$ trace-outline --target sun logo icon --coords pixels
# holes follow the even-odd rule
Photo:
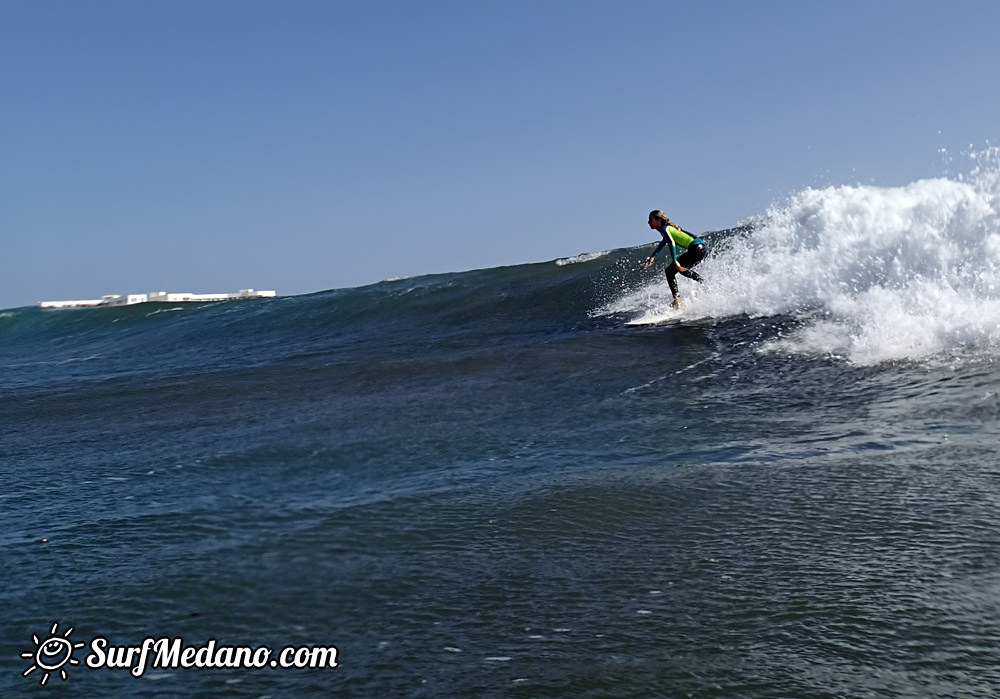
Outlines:
[[[72,657],[75,649],[83,647],[84,642],[74,644],[68,639],[74,628],[68,628],[61,637],[58,633],[58,622],[54,622],[50,630],[49,637],[43,641],[39,640],[38,636],[33,634],[32,639],[36,646],[35,652],[25,652],[21,654],[22,658],[33,660],[33,664],[22,673],[26,677],[37,669],[42,671],[40,685],[44,686],[47,682],[51,673],[58,671],[63,682],[67,679],[67,674],[64,668],[67,664],[78,665],[79,661]]]

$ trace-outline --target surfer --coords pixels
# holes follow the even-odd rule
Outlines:
[[[690,234],[674,223],[660,210],[655,210],[649,213],[648,226],[661,233],[662,239],[655,250],[644,262],[644,267],[649,267],[654,261],[655,256],[665,247],[669,248],[671,260],[664,270],[673,297],[672,307],[679,307],[680,301],[676,278],[677,273],[701,283],[702,277],[690,269],[703,260],[706,254],[706,247],[703,240]],[[686,248],[686,252],[678,256],[676,246]]]

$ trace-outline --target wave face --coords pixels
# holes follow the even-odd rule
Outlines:
[[[0,591],[0,696],[21,695],[34,681],[20,655],[56,620],[84,643],[101,634],[115,647],[140,645],[145,636],[183,638],[186,645],[337,646],[337,670],[157,670],[138,680],[126,672],[69,666],[67,684],[86,696],[216,696],[245,690],[255,696],[650,696],[999,696],[997,596],[1000,553],[998,310],[998,169],[985,167],[964,178],[924,180],[896,188],[844,187],[803,191],[744,227],[707,235],[713,251],[700,268],[705,284],[678,279],[686,304],[677,322],[632,329],[625,321],[662,311],[670,299],[661,269],[640,269],[650,245],[525,265],[403,279],[303,296],[198,305],[160,304],[58,311],[23,308],[0,312],[0,549],[5,575]]]
[[[793,321],[780,336],[754,344],[755,350],[813,357],[842,358],[858,366],[979,352],[990,355],[1000,347],[1000,172],[998,151],[980,155],[981,165],[967,176],[921,180],[901,187],[845,186],[804,190],[738,229],[707,234],[712,256],[701,267],[706,283],[698,286],[680,277],[685,306],[680,318],[695,321],[739,317]],[[581,254],[545,263],[394,280],[367,287],[326,292],[246,308],[212,307],[197,311],[177,305],[162,308],[145,304],[136,310],[88,309],[40,314],[32,308],[0,311],[0,329],[11,353],[26,357],[46,355],[54,362],[87,359],[63,356],[58,340],[62,334],[97,354],[103,337],[109,357],[144,337],[156,342],[157,328],[167,328],[166,348],[189,353],[191,344],[177,342],[173,324],[162,326],[149,319],[156,314],[181,312],[175,323],[216,354],[226,341],[225,329],[248,317],[261,324],[253,333],[294,345],[321,325],[328,333],[373,331],[389,322],[486,333],[518,333],[530,322],[571,328],[583,318],[619,320],[666,313],[671,297],[661,275],[636,271],[647,250],[632,249]],[[32,337],[56,345],[33,346]],[[143,344],[135,349],[145,353],[153,348]]]
[[[791,333],[764,345],[765,350],[799,355],[841,357],[861,366],[896,360],[920,360],[937,355],[972,352],[995,353],[1000,344],[1000,171],[985,163],[966,178],[921,180],[902,187],[846,186],[804,190],[759,218],[745,234],[727,236],[716,244],[705,287],[692,289],[685,316],[716,318],[743,314],[750,317],[791,316],[800,322]],[[662,289],[623,296],[607,310],[625,311],[635,307],[651,314],[664,309],[669,298]],[[997,162],[996,152],[985,161]]]

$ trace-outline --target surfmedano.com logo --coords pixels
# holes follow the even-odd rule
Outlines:
[[[146,638],[138,645],[113,645],[104,636],[95,636],[89,643],[90,652],[85,659],[85,666],[90,669],[128,670],[133,677],[142,677],[148,669],[233,668],[250,670],[269,668],[274,669],[337,668],[338,649],[334,646],[286,646],[277,651],[266,645],[252,646],[232,646],[219,644],[212,637],[202,646],[185,645],[182,638]],[[23,659],[31,660],[31,665],[22,673],[24,678],[40,670],[40,685],[45,686],[52,673],[57,673],[64,682],[67,678],[66,665],[80,665],[80,661],[73,657],[74,650],[84,647],[85,643],[74,643],[69,640],[73,627],[60,634],[58,622],[53,622],[48,637],[43,640],[33,633],[34,649],[20,654]]]
[[[79,661],[73,657],[73,653],[76,649],[84,647],[84,642],[73,643],[68,639],[74,628],[68,628],[61,637],[58,632],[58,622],[54,622],[47,637],[43,642],[33,633],[32,638],[36,650],[22,653],[21,658],[31,659],[32,663],[22,674],[26,677],[35,671],[41,671],[40,685],[44,686],[48,681],[51,673],[58,672],[62,680],[67,680],[66,665],[79,665]]]

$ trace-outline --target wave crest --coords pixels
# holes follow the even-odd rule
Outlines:
[[[796,332],[760,345],[763,351],[822,356],[841,356],[862,366],[895,360],[916,360],[942,353],[972,349],[994,352],[1000,347],[1000,172],[998,152],[992,152],[968,175],[954,179],[938,178],[916,181],[901,187],[851,186],[806,189],[751,223],[746,232],[714,242],[711,257],[704,263],[704,286],[687,283],[681,293],[687,297],[686,315],[691,317],[762,316],[789,315],[801,321]],[[656,283],[618,300],[610,310],[654,312],[671,299],[660,276]]]

